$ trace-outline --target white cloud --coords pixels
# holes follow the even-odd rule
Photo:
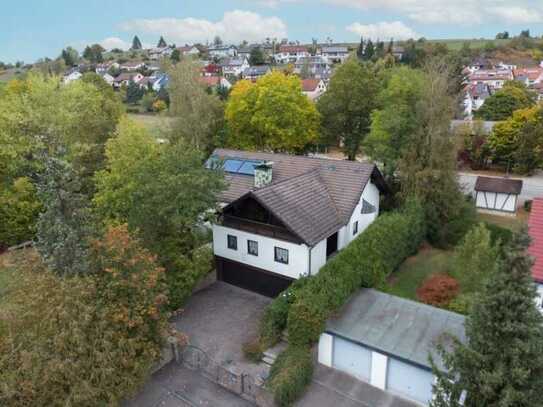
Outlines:
[[[347,31],[354,33],[365,38],[370,38],[373,40],[379,39],[384,40],[392,39],[397,40],[403,40],[412,38],[417,39],[421,37],[421,35],[417,33],[412,29],[400,21],[395,21],[391,22],[379,22],[365,25],[357,22],[346,27]]]
[[[140,19],[125,22],[121,24],[121,29],[132,32],[150,33],[163,36],[170,43],[175,43],[179,44],[212,41],[215,36],[220,36],[223,41],[229,43],[236,43],[245,40],[250,41],[260,41],[268,37],[273,38],[283,38],[287,36],[287,28],[285,23],[277,17],[265,17],[253,12],[238,10],[226,12],[220,21],[213,22],[205,19],[187,18],[178,19],[174,18]]]
[[[110,50],[114,48],[118,48],[123,50],[127,50],[129,49],[131,44],[125,41],[118,37],[108,37],[98,43],[107,50]]]
[[[376,9],[389,11],[407,16],[411,20],[425,24],[462,24],[467,25],[478,24],[489,21],[495,21],[512,24],[533,23],[543,22],[543,6],[541,0],[516,0],[513,6],[509,0],[321,0],[325,3],[333,5],[351,7],[366,10]]]

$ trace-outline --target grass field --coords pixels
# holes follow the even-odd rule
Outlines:
[[[12,253],[7,252],[0,255],[0,304],[3,296],[8,292],[10,286],[13,282],[15,273],[14,270],[16,262],[16,256]]]
[[[131,113],[127,116],[133,120],[144,125],[151,133],[157,137],[160,137],[163,132],[168,130],[172,127],[173,119],[170,117],[161,115],[143,114],[137,114]]]
[[[514,232],[519,231],[522,227],[526,225],[528,221],[529,213],[523,210],[519,210],[516,217],[508,216],[494,215],[483,213],[478,213],[478,220],[488,222],[511,230]]]
[[[441,250],[429,247],[423,247],[416,255],[409,258],[400,266],[399,270],[392,274],[383,290],[390,294],[414,300],[417,300],[416,291],[423,281],[432,274],[437,273],[447,273],[452,261],[452,251]]]

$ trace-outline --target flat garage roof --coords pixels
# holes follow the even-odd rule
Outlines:
[[[428,358],[431,352],[439,368],[443,368],[442,362],[435,351],[437,344],[441,342],[446,348],[452,344],[447,334],[453,335],[465,342],[464,321],[464,316],[438,308],[387,294],[371,289],[362,289],[351,297],[348,303],[343,307],[338,316],[330,319],[327,323],[326,332],[352,341],[389,355],[427,368],[431,368]]]

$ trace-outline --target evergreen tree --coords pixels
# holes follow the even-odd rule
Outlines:
[[[250,52],[249,61],[250,65],[264,65],[265,63],[265,57],[263,52],[261,48],[259,47],[253,47]]]
[[[364,42],[363,37],[361,37],[359,45],[357,49],[356,56],[357,54],[358,59],[362,60],[364,56]]]
[[[180,61],[181,59],[181,55],[179,49],[175,48],[172,52],[171,56],[170,57],[172,61],[172,62],[176,63]]]
[[[543,386],[543,317],[536,308],[535,303],[536,290],[531,277],[532,262],[526,253],[530,238],[524,230],[515,236],[511,244],[504,250],[503,259],[487,281],[466,322],[466,334],[467,340],[465,345],[455,338],[453,351],[449,353],[442,347],[439,352],[443,360],[447,373],[438,370],[433,362],[437,382],[434,388],[435,398],[430,405],[434,407],[472,407],[489,406],[512,407],[534,407],[543,405],[541,390]],[[462,405],[460,400],[466,398]]]
[[[141,50],[142,48],[142,44],[138,36],[136,35],[135,35],[132,42],[131,50]]]
[[[368,61],[372,60],[373,57],[375,53],[375,48],[373,42],[369,39],[366,44],[362,57],[362,59]]]
[[[394,49],[394,42],[392,38],[391,38],[388,44],[387,49],[387,54],[392,54]]]
[[[139,85],[132,80],[130,80],[127,88],[126,95],[126,103],[131,104],[135,104],[143,98],[144,91]]]
[[[106,50],[100,45],[98,44],[94,44],[90,46],[88,46],[84,49],[83,56],[87,60],[92,63],[99,63],[103,62],[103,57],[102,53]]]
[[[37,234],[36,247],[45,262],[53,272],[62,275],[84,274],[90,271],[89,258],[89,240],[92,230],[86,195],[81,193],[81,184],[71,165],[61,159],[50,157],[46,157],[44,170],[39,178],[38,187],[38,193],[44,209],[39,218],[37,225]]]
[[[214,37],[213,44],[215,47],[219,47],[222,46],[223,42],[220,36],[217,35]]]
[[[375,59],[378,59],[384,57],[385,53],[385,46],[383,41],[378,40],[375,47]]]
[[[64,61],[67,67],[71,67],[77,64],[78,58],[79,60],[79,55],[78,51],[71,47],[67,47],[67,48],[62,50],[61,57]]]
[[[158,48],[166,48],[167,46],[167,44],[163,37],[164,36],[161,36],[158,42],[157,47]]]

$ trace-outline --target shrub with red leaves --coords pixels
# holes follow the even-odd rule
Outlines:
[[[417,298],[424,303],[435,306],[443,306],[447,304],[458,295],[459,289],[459,285],[457,280],[445,274],[439,273],[431,276],[426,279],[417,290]]]

